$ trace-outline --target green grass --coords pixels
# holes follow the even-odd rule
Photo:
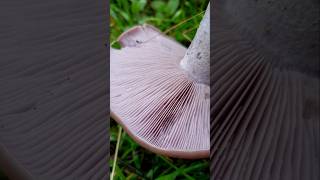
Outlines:
[[[200,0],[173,0],[163,1],[155,0],[151,1],[143,0],[112,0],[110,3],[110,41],[115,48],[119,45],[115,43],[120,34],[126,30],[136,25],[145,23],[153,25],[162,31],[166,31],[177,25],[177,27],[168,32],[167,35],[172,37],[182,44],[188,46],[193,38],[207,6],[209,0],[198,1]],[[209,159],[193,160],[188,160],[169,158],[152,153],[143,148],[131,139],[124,131],[121,136],[116,165],[114,180],[122,180],[151,179],[162,180],[185,179],[199,179],[204,180],[209,179]],[[119,126],[115,121],[111,120],[110,129],[110,173],[111,174],[119,130]]]
[[[207,159],[197,160],[187,160],[170,158],[152,153],[145,149],[140,146],[129,137],[126,133],[122,133],[120,143],[120,147],[118,152],[117,163],[116,167],[115,172],[114,180],[124,180],[147,179],[166,180],[177,179],[204,180],[209,179],[209,162]],[[110,172],[112,171],[114,155],[115,153],[117,138],[119,127],[112,119],[110,129],[110,153],[111,155],[109,164],[110,168]]]
[[[203,14],[198,15],[199,13],[204,12],[209,1],[207,0],[171,0],[165,1],[155,0],[151,1],[143,0],[112,0],[110,3],[110,28],[111,32],[110,37],[110,41],[112,42],[116,41],[118,36],[123,32],[129,28],[136,25],[145,23],[153,25],[158,28],[162,31],[166,31],[171,27],[180,23],[183,21],[192,17],[192,19],[180,25],[175,29],[169,32],[168,35],[175,38],[176,40],[185,45],[188,46],[193,38],[193,37],[200,22]]]

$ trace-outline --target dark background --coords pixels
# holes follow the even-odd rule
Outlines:
[[[107,25],[109,11],[108,10],[107,1],[97,0],[56,0],[52,1],[34,0],[23,0],[19,1],[4,0],[0,1],[0,169],[12,179],[102,179],[108,177],[107,159],[109,152],[108,134],[109,118],[108,88],[109,65],[108,30]]]

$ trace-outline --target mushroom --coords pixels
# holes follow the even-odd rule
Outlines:
[[[119,37],[119,41],[122,47],[120,50],[110,48],[110,101],[111,115],[117,122],[121,124],[128,134],[136,141],[144,147],[156,153],[172,157],[192,159],[197,158],[205,158],[209,156],[210,140],[210,101],[209,72],[210,65],[209,58],[209,20],[210,10],[209,5],[201,22],[194,39],[188,49],[184,47],[172,39],[166,36],[154,27],[150,25],[137,26],[130,29]]]
[[[281,180],[303,179],[314,180],[320,179],[319,167],[320,163],[319,155],[320,151],[320,117],[319,110],[320,106],[319,85],[319,25],[318,19],[319,3],[315,1],[281,1],[216,0],[211,21],[215,23],[211,31],[214,36],[214,40],[211,44],[212,68],[214,70],[211,74],[211,110],[212,118],[210,124],[211,128],[210,132],[211,142],[210,158],[211,162],[210,169],[212,179],[244,180]]]
[[[109,178],[108,157],[109,159],[108,126],[108,106],[107,83],[106,60],[109,56],[103,44],[107,42],[105,23],[107,19],[104,9],[106,1],[58,0],[52,1],[28,0],[30,1],[0,1],[0,15],[0,100],[0,170],[11,180],[105,180]]]

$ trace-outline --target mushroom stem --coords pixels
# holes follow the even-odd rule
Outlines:
[[[202,20],[194,38],[185,55],[182,60],[181,59],[180,65],[188,74],[191,78],[193,78],[196,82],[201,83],[208,85],[209,85],[210,79],[209,74],[210,76],[210,49],[209,51],[210,45],[210,3],[209,3],[206,10],[205,14]]]

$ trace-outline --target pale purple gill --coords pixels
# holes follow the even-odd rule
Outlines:
[[[209,75],[209,8],[208,8],[194,39],[189,48],[187,49],[174,40],[166,36],[150,25],[136,26],[124,33],[119,37],[119,41],[122,46],[120,50],[110,48],[110,97],[111,115],[117,122],[121,124],[128,134],[135,140],[144,147],[154,152],[169,156],[183,158],[204,158],[209,156],[210,140],[210,98]]]

